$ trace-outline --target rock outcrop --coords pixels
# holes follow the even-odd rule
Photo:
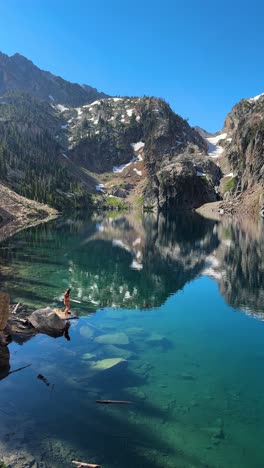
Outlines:
[[[28,321],[38,332],[53,336],[54,337],[58,336],[62,336],[65,329],[65,322],[60,318],[58,316],[54,310],[49,307],[45,307],[47,308],[36,310],[28,317]]]
[[[158,210],[177,209],[189,209],[197,207],[206,202],[217,200],[215,188],[221,176],[221,171],[213,161],[206,154],[207,144],[197,131],[189,126],[188,122],[173,112],[167,103],[159,98],[111,98],[97,101],[88,106],[80,107],[73,112],[65,111],[63,114],[68,123],[67,130],[70,145],[68,155],[71,161],[96,174],[101,183],[98,187],[98,191],[124,198],[128,198],[131,192],[143,196],[143,205],[154,207]]]
[[[264,206],[264,160],[263,155],[264,133],[264,95],[260,95],[253,98],[245,99],[236,104],[226,118],[222,133],[224,137],[220,142],[222,149],[221,157],[216,159],[224,175],[221,181],[219,189],[221,195],[226,202],[223,206],[224,211],[231,212],[262,213]]]

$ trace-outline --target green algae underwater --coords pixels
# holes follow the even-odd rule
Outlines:
[[[70,467],[72,459],[99,464],[106,468],[140,467],[144,468],[227,467],[264,467],[263,438],[264,394],[263,351],[264,329],[263,317],[264,277],[264,230],[262,225],[252,226],[251,222],[215,222],[193,214],[177,215],[173,219],[147,214],[142,218],[130,213],[113,218],[87,219],[83,217],[61,218],[22,232],[0,245],[0,269],[1,289],[9,291],[13,302],[22,302],[34,308],[50,305],[62,308],[62,295],[67,286],[72,287],[73,310],[81,317],[70,324],[70,341],[39,335],[23,343],[14,341],[9,345],[7,359],[11,370],[30,364],[28,368],[0,380],[0,460],[13,467]],[[129,400],[129,405],[97,405],[96,400]]]

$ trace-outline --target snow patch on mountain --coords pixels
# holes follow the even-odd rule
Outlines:
[[[208,141],[208,155],[213,158],[217,158],[221,156],[224,150],[219,144],[218,146],[219,141],[221,140],[225,140],[227,136],[226,132],[221,134],[213,137],[207,138],[206,139],[207,143]]]
[[[69,108],[64,106],[60,104],[59,104],[55,106],[60,112],[63,112],[69,110]]]
[[[136,143],[131,143],[131,145],[134,150],[134,151],[138,151],[145,146],[145,143],[141,141],[140,141]]]
[[[132,169],[138,174],[136,175],[142,176],[142,171],[141,171],[136,168]]]
[[[102,192],[105,193],[105,186],[103,184],[99,184],[97,185],[96,186],[96,191]]]
[[[264,93],[262,93],[254,97],[248,99],[248,101],[255,101],[259,100],[260,97],[264,96]]]
[[[129,166],[137,160],[134,157],[129,163],[121,165],[122,166],[114,166],[112,170],[115,173],[119,173],[123,172],[124,169]]]

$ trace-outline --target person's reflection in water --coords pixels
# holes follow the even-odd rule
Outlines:
[[[65,325],[65,330],[64,328],[63,336],[67,339],[65,340],[70,341],[71,337],[70,339],[69,333],[70,323],[68,320]]]
[[[0,292],[0,380],[1,380],[8,376],[10,371],[10,354],[9,350],[7,346],[11,340],[10,336],[5,332],[5,330],[9,316],[9,305],[10,299],[8,294]]]
[[[1,346],[0,344],[0,380],[1,380],[8,376],[10,371],[10,354],[9,350],[7,346]]]

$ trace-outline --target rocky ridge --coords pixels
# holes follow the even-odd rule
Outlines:
[[[241,100],[238,104],[236,104],[226,118],[223,131],[214,137],[220,150],[216,153],[217,163],[221,169],[223,174],[219,189],[220,194],[224,201],[219,208],[225,212],[233,213],[242,211],[246,213],[259,212],[263,215],[264,201],[264,164],[263,155],[264,133],[264,93],[255,97]],[[210,145],[211,138],[206,138]]]
[[[214,188],[220,179],[221,172],[212,159],[206,155],[207,144],[197,131],[191,128],[187,122],[172,111],[167,103],[161,99],[149,97],[139,98],[131,98],[125,97],[104,99],[75,109],[59,108],[65,121],[63,126],[64,134],[61,139],[67,134],[69,144],[68,153],[64,154],[64,158],[73,162],[98,180],[96,187],[97,191],[122,198],[134,199],[132,195],[142,196],[144,205],[158,210],[194,208],[208,201],[214,201],[218,198]]]
[[[194,209],[206,203],[223,199],[225,203],[219,209],[230,212],[236,211],[248,205],[247,211],[251,211],[253,201],[258,210],[263,210],[263,160],[262,156],[263,134],[264,95],[244,100],[235,106],[227,118],[222,132],[212,135],[199,127],[191,128],[186,120],[174,113],[164,100],[152,97],[109,97],[87,87],[70,83],[41,70],[24,57],[16,53],[12,58],[0,53],[0,180],[22,195],[61,209],[84,206],[110,208],[141,205],[146,209],[161,211],[188,209]]]
[[[21,91],[26,92],[35,97],[47,101],[67,105],[76,106],[91,102],[106,95],[97,91],[97,89],[87,85],[81,85],[69,82],[49,72],[41,70],[25,57],[17,53],[10,57],[0,52],[0,95],[10,91]]]

